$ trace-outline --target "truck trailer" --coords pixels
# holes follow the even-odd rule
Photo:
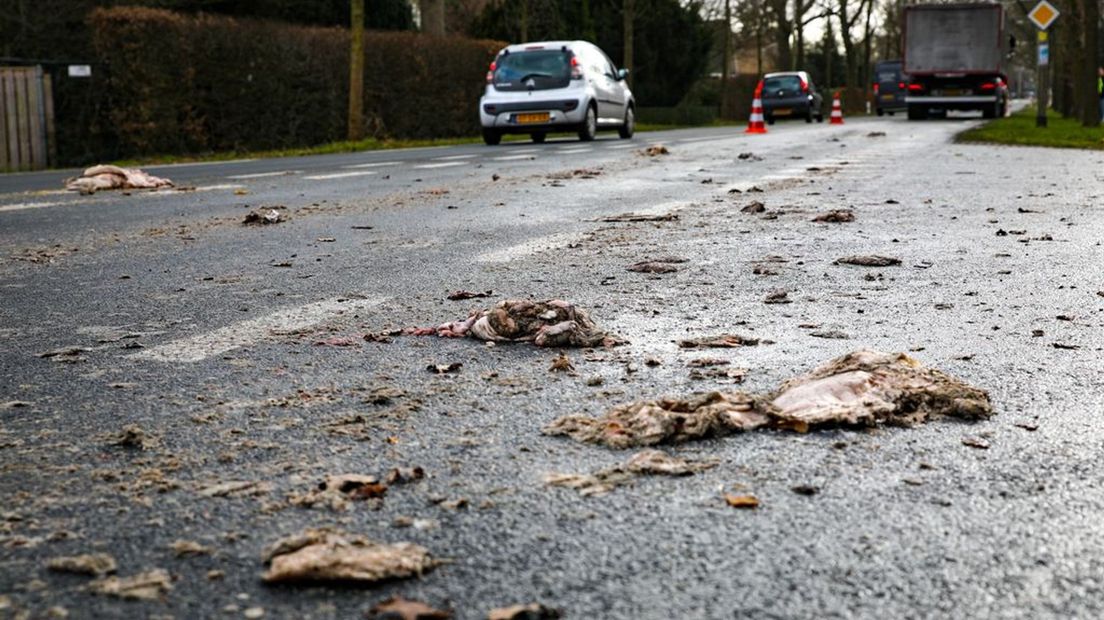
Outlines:
[[[998,4],[970,4],[922,5],[905,6],[904,13],[903,70],[908,79],[906,105],[909,120],[921,120],[933,116],[944,116],[948,110],[968,110],[981,111],[986,119],[1007,115],[1009,100],[1005,63],[1010,46],[1005,41],[1003,8]]]

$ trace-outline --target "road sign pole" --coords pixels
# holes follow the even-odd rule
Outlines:
[[[1039,30],[1037,41],[1037,73],[1036,77],[1037,87],[1037,106],[1036,127],[1047,128],[1047,110],[1049,103],[1049,82],[1048,78],[1049,46],[1047,31]]]
[[[1047,34],[1047,30],[1060,14],[1058,10],[1046,0],[1041,0],[1028,14],[1028,19],[1038,27],[1037,48],[1037,70],[1036,74],[1037,106],[1036,127],[1047,127],[1047,118],[1046,114],[1049,103],[1049,44]]]

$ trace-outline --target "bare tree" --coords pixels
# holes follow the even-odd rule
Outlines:
[[[421,19],[421,27],[423,32],[436,35],[445,35],[445,0],[418,0],[418,6]]]
[[[868,4],[873,0],[836,0],[835,14],[844,48],[846,72],[845,77],[845,86],[853,87],[858,85],[858,51],[853,30],[866,11]]]

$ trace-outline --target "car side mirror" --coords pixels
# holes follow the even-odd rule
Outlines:
[[[629,74],[629,70],[622,68],[617,71],[617,78],[620,82],[626,80]]]

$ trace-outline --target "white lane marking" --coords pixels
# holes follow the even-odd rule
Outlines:
[[[691,143],[698,142],[724,139],[730,137],[737,137],[734,135],[732,136],[715,136],[692,138],[685,138],[677,140],[678,142],[687,143]]]
[[[305,329],[342,315],[369,309],[388,301],[388,296],[362,299],[336,298],[296,307],[284,308],[263,316],[233,324],[223,328],[153,347],[128,356],[133,359],[146,361],[187,363],[198,362],[243,347],[251,345],[269,338],[276,332],[287,332]]]
[[[21,210],[57,206],[67,204],[66,202],[38,202],[36,203],[19,203],[4,205],[0,206],[0,212]]]
[[[147,168],[148,170],[165,169],[171,169],[189,167],[211,165],[220,165],[246,163],[258,161],[258,158],[248,158],[244,159],[239,159],[220,161],[205,161],[158,165],[151,166]]]
[[[542,149],[534,148],[527,148],[525,149],[512,149],[510,152],[518,154],[539,152]]]
[[[326,180],[374,175],[378,173],[376,171],[368,170],[360,170],[362,171],[357,171],[306,176],[303,178],[307,180]]]
[[[529,159],[536,159],[536,156],[532,155],[524,154],[519,155],[506,156],[491,158],[495,161],[507,161]]]
[[[581,148],[559,149],[559,152],[565,154],[574,154],[591,152],[594,149],[587,147]]]
[[[461,160],[475,158],[477,156],[474,154],[466,154],[464,155],[457,155],[445,156],[433,158],[436,161]]]
[[[345,169],[355,169],[379,167],[398,165],[402,162],[396,161],[386,161],[382,162],[375,162],[351,165],[341,166]]]
[[[498,250],[489,251],[479,255],[475,258],[475,262],[488,263],[505,263],[551,249],[562,248],[582,240],[582,235],[577,233],[558,233],[536,238],[519,244]]]
[[[456,166],[461,166],[466,165],[470,162],[462,161],[454,161],[452,162],[447,162],[432,164],[427,164],[417,165],[413,167],[416,169],[432,169]]]
[[[124,190],[137,193],[128,196],[121,196],[117,190],[105,190],[92,198],[80,198],[66,201],[23,203],[0,205],[0,212],[15,211],[31,209],[73,205],[84,205],[97,202],[96,198],[101,196],[110,197],[118,196],[133,200],[139,197],[148,198],[171,196],[175,196],[195,192],[236,189],[243,188],[242,184],[218,184],[220,185],[201,186],[190,189],[164,189],[155,191],[137,190]]]
[[[613,149],[627,149],[634,148],[638,146],[637,144],[621,144],[617,145],[611,145],[606,148]]]
[[[227,179],[236,180],[241,180],[262,178],[280,176],[297,174],[303,172],[299,170],[286,170],[280,171],[259,173],[235,175],[226,176]]]

